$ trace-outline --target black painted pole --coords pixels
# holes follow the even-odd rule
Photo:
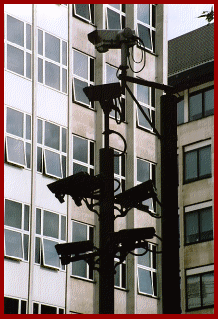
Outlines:
[[[105,148],[100,149],[100,174],[102,177],[104,182],[101,188],[100,199],[100,225],[99,238],[100,258],[99,281],[99,314],[114,314],[114,258],[113,249],[108,249],[108,240],[109,234],[114,233],[114,153],[113,149],[109,149],[109,109],[108,111],[104,109],[105,115]]]
[[[179,267],[179,240],[178,217],[178,194],[177,149],[177,98],[173,95],[168,94],[161,96],[161,179],[161,193],[162,215],[162,290],[163,314],[180,314],[180,290]]]

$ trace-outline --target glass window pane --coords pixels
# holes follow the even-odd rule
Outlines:
[[[47,33],[45,33],[45,56],[50,59],[56,62],[60,62],[60,40],[57,38]]]
[[[28,261],[28,254],[29,240],[29,235],[24,234],[23,237],[24,235],[24,260]]]
[[[24,117],[23,113],[20,112],[9,108],[7,108],[7,114],[6,125],[6,129],[7,133],[9,133],[15,135],[19,137],[23,137],[23,117]]]
[[[76,51],[73,51],[73,66],[74,74],[83,78],[87,80],[88,80],[88,56],[87,56]]]
[[[119,30],[121,29],[120,14],[108,8],[107,8],[108,24],[108,29],[115,29]]]
[[[25,165],[24,147],[24,142],[20,140],[15,139],[8,137],[7,138],[7,160],[10,162],[19,164],[23,166]]]
[[[212,90],[209,90],[205,92],[204,93],[204,113],[205,113],[204,115],[206,116],[214,114],[214,89],[210,89]]]
[[[6,198],[5,203],[5,225],[13,227],[20,229],[22,228],[22,204],[14,201],[8,200]]]
[[[142,22],[148,24],[150,24],[150,5],[148,4],[137,4],[137,19]]]
[[[108,65],[106,65],[106,83],[111,83],[118,82],[117,76],[116,75],[117,69]]]
[[[45,169],[47,174],[58,177],[62,178],[61,161],[60,154],[56,153],[53,152],[48,150],[44,150],[45,158]]]
[[[188,309],[196,308],[201,306],[200,286],[200,276],[192,276],[187,278],[187,295]]]
[[[73,159],[81,161],[81,162],[88,163],[88,141],[84,139],[74,136],[73,137]]]
[[[74,85],[74,95],[75,101],[81,102],[87,105],[90,105],[89,99],[88,99],[83,90],[83,88],[87,87],[88,85],[87,83],[79,80],[75,78],[73,79]]]
[[[193,212],[191,213],[186,213],[185,216],[185,229],[186,233],[185,236],[186,244],[191,243],[198,242],[199,240],[199,229],[198,216],[198,212]]]
[[[60,266],[59,257],[56,251],[55,246],[55,245],[59,243],[57,242],[45,239],[43,239],[43,245],[44,261],[44,265],[54,266],[55,267],[59,268]]]
[[[21,75],[24,75],[24,52],[21,50],[10,45],[7,45],[7,69],[12,71]]]
[[[12,298],[4,297],[4,314],[18,314],[19,300],[17,299]]]
[[[37,122],[37,143],[43,144],[42,143],[42,121],[38,119]]]
[[[24,230],[29,231],[29,207],[28,205],[24,205]]]
[[[27,143],[25,143],[26,158],[26,164],[27,168],[30,168],[31,166],[31,144]]]
[[[94,167],[94,143],[92,142],[90,142],[90,165],[93,165]]]
[[[41,210],[37,208],[36,209],[36,234],[41,234]]]
[[[152,285],[152,281],[151,272],[147,270],[139,268],[138,269],[138,277],[139,287],[139,291],[145,293],[152,295],[153,293]]]
[[[43,83],[43,60],[39,58],[38,59],[38,82]]]
[[[90,21],[90,13],[89,6],[91,5],[87,4],[75,4],[75,8],[76,14]]]
[[[82,278],[87,278],[87,264],[84,260],[80,260],[80,261],[73,262],[72,265],[72,275],[77,276],[84,277]]]
[[[31,78],[31,54],[27,53],[26,54],[26,78],[27,76],[30,80]]]
[[[26,48],[30,50],[31,50],[31,25],[27,24],[26,25]]]
[[[15,43],[21,46],[24,46],[24,23],[10,16],[7,16],[7,37],[8,41]]]
[[[189,120],[191,121],[196,120],[202,117],[202,93],[198,94],[195,95],[191,96],[190,95],[189,102]]]
[[[137,95],[138,101],[139,101],[145,104],[150,105],[150,92],[149,87],[140,85],[137,85]]]
[[[43,55],[43,32],[40,30],[38,30],[38,53],[41,55]]]
[[[66,156],[63,156],[62,154],[61,158],[62,166],[62,170],[63,178],[67,177],[66,176]]]
[[[193,151],[191,152],[185,153],[185,181],[192,180],[192,179],[196,179],[198,177],[197,160],[197,151]]]
[[[150,29],[140,24],[138,24],[138,33],[140,38],[143,42],[145,47],[151,50],[152,49],[151,42],[151,38]]]
[[[66,217],[65,216],[61,216],[61,240],[66,240]]]
[[[116,156],[114,156],[114,173],[118,175],[120,174],[120,167],[119,163],[120,161],[120,157]],[[118,155],[119,153],[116,151],[114,151],[114,155]]]
[[[115,270],[116,272],[114,278],[114,285],[118,287],[120,287],[120,265],[119,265],[117,266],[116,266]],[[116,262],[116,260],[114,263],[115,266]]]
[[[62,64],[66,65],[67,67],[67,42],[63,41],[62,42]]]
[[[43,235],[59,239],[59,215],[48,211],[44,211],[43,228]]]
[[[55,307],[45,305],[41,305],[41,314],[56,314],[57,312],[57,308]]]
[[[148,251],[145,255],[141,256],[138,256],[138,264],[142,265],[143,266],[151,267],[151,253]],[[137,254],[141,254],[145,252],[145,249],[141,248],[139,248],[137,252]]]
[[[182,100],[181,101],[177,103],[177,125],[185,123],[184,122],[184,99]]]
[[[62,92],[67,93],[67,70],[63,68],[62,69]]]
[[[150,164],[149,162],[138,159],[137,160],[137,181],[140,182],[144,182],[150,179]]]
[[[22,239],[22,234],[17,232],[12,231],[5,229],[5,243],[6,255],[8,256],[20,258],[22,259],[23,258]]]
[[[83,241],[87,240],[87,225],[75,222],[73,222],[73,234],[72,241],[74,242]]]
[[[21,314],[26,314],[26,310],[27,302],[23,300],[21,300]]]
[[[120,4],[108,4],[118,10],[120,10]]]
[[[200,211],[200,236],[202,241],[208,240],[212,240],[213,238],[213,229],[212,212],[212,207],[208,207]]]
[[[211,147],[209,146],[210,147],[206,147],[199,150],[199,177],[201,177],[206,176],[211,174]]]
[[[77,164],[78,163],[73,163],[73,174],[75,174],[81,172],[88,172],[88,168],[84,166]]]
[[[148,121],[147,120],[144,115],[138,107],[138,125],[142,126],[143,127],[151,130],[152,128]],[[148,117],[151,121],[152,120],[151,117],[151,113],[150,109],[142,105],[143,106],[141,106],[145,113]]]
[[[38,172],[42,172],[42,148],[38,147],[37,148],[37,170]]]
[[[35,303],[33,303],[33,314],[38,314],[39,312],[39,304]]]
[[[61,149],[60,148],[60,127],[54,124],[47,122],[45,122],[45,142],[44,142],[46,146],[53,148],[57,150]]]
[[[41,253],[40,246],[40,239],[39,237],[35,237],[35,263],[40,264],[40,257]]]
[[[26,115],[26,139],[32,140],[31,139],[31,116],[30,115]]]
[[[203,275],[202,276],[202,290],[203,306],[209,306],[214,305],[214,273],[208,273]]]
[[[60,67],[52,63],[45,61],[45,84],[49,86],[58,90],[60,90]]]

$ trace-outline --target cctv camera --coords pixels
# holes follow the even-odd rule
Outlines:
[[[98,85],[86,87],[83,90],[86,95],[90,101],[106,101],[115,99],[120,97],[121,95],[121,87],[119,82],[115,83],[112,83],[100,85]]]
[[[62,257],[70,256],[72,255],[76,255],[88,252],[88,251],[92,251],[94,247],[92,241],[88,240],[87,241],[71,242],[72,243],[59,244],[55,245],[56,250],[59,256],[60,255]]]
[[[88,38],[91,43],[95,45],[96,49],[101,53],[107,52],[110,49],[121,49],[121,44],[122,42],[126,42],[129,47],[130,47],[136,44],[135,31],[128,28],[126,28],[122,30],[96,30],[88,34]]]

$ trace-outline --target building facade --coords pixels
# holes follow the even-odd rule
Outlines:
[[[178,188],[180,231],[180,262],[181,284],[181,303],[182,313],[193,314],[209,314],[214,313],[214,24],[210,24],[169,41],[168,53],[169,57],[168,64],[169,69],[168,76],[168,84],[176,87],[179,99],[177,105],[178,143]]]
[[[60,4],[4,4],[4,30],[5,122],[5,162],[4,166],[5,182],[4,188],[5,206],[5,238],[4,279],[5,313],[34,314],[71,314],[76,313],[91,314],[98,313],[98,294],[99,276],[97,271],[93,271],[83,260],[63,267],[53,246],[60,243],[91,239],[98,246],[99,222],[97,216],[84,205],[78,208],[69,196],[62,205],[49,190],[47,185],[57,180],[81,171],[94,175],[99,174],[99,149],[103,147],[104,116],[99,103],[90,103],[82,89],[86,86],[117,82],[116,72],[121,62],[120,50],[113,49],[103,54],[96,51],[94,46],[88,40],[87,35],[96,29],[121,29],[128,27],[135,31],[138,36],[143,39],[144,45],[134,47],[130,55],[130,63],[132,68],[128,68],[128,75],[156,82],[167,84],[167,43],[166,30],[167,10],[166,5],[140,4]],[[117,131],[124,137],[127,143],[127,153],[115,158],[115,177],[120,183],[119,193],[149,179],[155,180],[155,176],[159,170],[159,142],[151,127],[129,95],[125,93],[125,121],[117,125],[114,114],[110,116],[110,129]],[[160,267],[155,254],[159,241],[153,239],[149,243],[150,251],[144,256],[128,255],[127,259],[116,268],[115,283],[115,313],[124,314],[161,313],[161,292]],[[159,100],[163,92],[147,87],[129,83],[130,88],[152,122],[159,128]],[[122,229],[152,226],[156,228],[156,219],[142,211],[133,208],[125,217],[115,219],[115,231]],[[111,135],[110,144],[116,154],[123,152],[123,141],[116,135]],[[158,213],[158,208],[148,199],[147,204],[152,213]],[[139,62],[144,57],[145,65]]]

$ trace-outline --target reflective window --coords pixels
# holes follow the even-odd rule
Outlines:
[[[74,11],[74,15],[88,22],[94,23],[94,4],[75,4],[73,5]]]
[[[126,278],[126,261],[123,262],[123,263],[116,266],[115,270],[116,272],[114,278],[114,286],[117,287],[121,288],[125,288],[127,287]],[[115,266],[118,261],[119,263],[119,259],[117,258],[115,258],[114,263]]]
[[[198,308],[198,309],[207,307],[215,305],[214,304],[214,272],[207,272],[209,273],[195,274],[197,275],[187,276],[186,280],[187,302],[187,310],[193,310]]]
[[[156,28],[155,30],[156,22],[156,5],[146,4],[137,4],[137,30],[139,38],[141,39],[145,48],[152,52],[155,52],[155,36]],[[142,45],[141,43],[140,46]]]
[[[91,141],[77,136],[73,136],[73,174],[75,174],[82,171],[88,172],[90,175],[94,175],[94,142]]]
[[[155,123],[155,112],[154,89],[145,86],[139,85],[137,83],[137,99],[141,106],[144,112],[148,117],[151,123]],[[153,130],[151,125],[148,121],[141,110],[137,106],[137,123],[138,127],[147,129],[152,131]]]
[[[27,305],[27,301],[15,298],[8,297],[4,297],[4,314],[25,314],[28,312],[26,311]]]
[[[67,130],[61,126],[46,121],[38,119],[37,124],[38,125],[37,132],[37,141],[38,145],[37,150],[37,171],[53,177],[63,178],[66,177],[66,156],[67,158],[66,148]]]
[[[184,99],[180,100],[177,104],[177,125],[185,123],[184,122]]]
[[[209,88],[190,95],[189,100],[189,121],[192,121],[200,119],[204,117],[209,116],[214,114],[214,88]]]
[[[31,79],[31,25],[30,25],[8,15],[6,19],[5,38],[5,65],[7,69],[18,74],[26,77]]]
[[[67,93],[67,64],[68,66],[67,57],[67,42],[60,39],[43,31],[38,29],[38,80],[39,82],[48,86],[64,93]]]
[[[116,195],[120,193],[125,191],[125,175],[126,177],[125,168],[125,154],[122,154],[121,156],[121,152],[114,150],[114,179],[115,177],[114,185],[114,189],[115,193],[114,194]]]
[[[106,28],[109,29],[113,29],[120,30],[125,28],[125,18],[126,20],[125,13],[125,3],[124,5],[118,4],[108,4],[106,10],[107,23]]]
[[[60,260],[55,248],[56,244],[64,243],[66,240],[66,216],[62,215],[38,208],[36,208],[36,226],[35,249],[35,263],[50,267],[56,268],[60,268],[65,269],[65,267],[60,265]]]
[[[86,224],[78,223],[80,222],[73,221],[73,226],[72,224],[73,229],[72,234],[72,242],[76,242],[90,240],[93,242],[94,238],[93,237],[93,227]],[[83,260],[79,260],[81,261],[72,262],[72,274],[73,276],[77,276],[89,279],[93,279],[93,269]]]
[[[91,104],[83,91],[83,88],[88,87],[86,86],[94,85],[94,59],[86,55],[75,50],[73,50],[73,90],[74,100],[75,102],[79,102],[93,108],[94,106],[93,101]]]
[[[62,308],[57,307],[34,302],[33,305],[33,314],[64,314],[64,309]]]
[[[212,207],[208,207],[200,209],[189,212],[185,212],[185,244],[191,244],[199,242],[208,241],[213,239],[213,230],[212,211]]]
[[[192,182],[200,179],[207,178],[211,177],[211,147],[209,144],[208,146],[190,151],[184,153],[184,182]]]
[[[31,116],[15,110],[7,107],[6,110],[6,127],[5,154],[5,158],[6,162],[17,165],[22,167],[31,168]]]
[[[156,259],[156,246],[153,245],[148,243],[149,251],[147,251],[145,255],[137,257],[138,261],[137,267],[138,275],[138,292],[143,293],[154,296],[157,296],[157,280]],[[141,248],[140,247],[137,251],[138,254],[141,255],[145,252],[145,249]]]
[[[16,258],[23,260],[28,260],[28,256],[29,234],[29,205],[25,205],[25,204],[7,199],[5,199],[5,215],[4,219],[5,231],[5,256]]]

